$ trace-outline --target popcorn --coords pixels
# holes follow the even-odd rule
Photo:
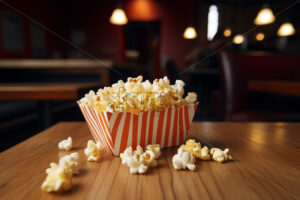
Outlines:
[[[211,158],[210,153],[209,155],[209,150],[207,146],[206,146],[202,148],[201,151],[201,157],[199,157],[203,160],[210,160]]]
[[[120,154],[120,157],[122,161],[122,164],[127,165],[130,169],[130,173],[134,174],[139,173],[139,174],[146,173],[148,169],[148,167],[154,167],[158,165],[157,160],[156,160],[160,155],[160,146],[161,145],[158,144],[154,145],[148,145],[146,150],[145,153],[140,145],[139,144],[134,152],[132,148],[133,147],[130,147],[126,148],[124,152]]]
[[[202,148],[200,142],[196,143],[194,139],[191,139],[187,140],[185,145],[181,145],[181,148],[185,149],[183,150],[190,153],[196,157],[196,158],[204,160],[210,160],[211,156],[210,156],[208,147],[206,146]]]
[[[78,160],[79,162],[79,157],[78,153],[73,153],[69,155],[67,155],[63,157],[59,160],[59,165],[67,168],[71,168],[72,172],[72,174],[79,174],[79,165]]]
[[[46,169],[46,173],[48,174],[45,181],[43,183],[41,187],[42,190],[44,191],[51,192],[55,191],[56,192],[64,190],[66,191],[71,189],[72,187],[72,170],[69,168],[65,166],[61,166],[55,163],[50,163],[50,168]]]
[[[211,155],[212,155],[214,160],[220,163],[224,162],[225,161],[232,160],[232,156],[227,154],[229,153],[229,149],[227,147],[223,152],[221,149],[217,148],[212,148],[210,151]]]
[[[155,159],[158,159],[159,158],[161,154],[160,145],[158,144],[150,144],[152,145],[147,145],[146,149],[154,152],[155,156]]]
[[[103,155],[104,151],[104,147],[99,141],[95,144],[96,143],[92,140],[89,140],[87,144],[87,146],[84,150],[85,155],[88,157],[88,161],[98,161]]]
[[[173,156],[172,160],[174,169],[178,170],[182,169],[186,169],[187,168],[192,171],[194,171],[196,168],[195,162],[196,160],[194,156],[190,153],[189,152],[185,152],[183,148],[180,147],[178,150],[178,153]]]
[[[196,143],[194,139],[191,139],[187,140],[185,145],[181,145],[181,148],[185,149],[183,150],[190,153],[196,157],[197,158],[201,159],[201,146],[200,142]]]
[[[133,156],[128,158],[127,164],[130,169],[130,173],[132,174],[136,174],[137,173],[142,174],[146,172],[147,172],[148,168],[148,166],[144,165],[143,160],[144,162],[144,158],[143,156],[138,154],[134,154]]]
[[[183,98],[184,91],[184,87],[185,83],[180,80],[176,80],[175,85],[170,85],[170,80],[166,77],[159,79],[155,79],[152,84],[149,80],[143,81],[143,76],[138,76],[137,78],[133,78],[129,77],[125,83],[121,80],[114,84],[110,87],[104,87],[103,89],[99,89],[96,93],[92,91],[85,95],[85,97],[80,100],[80,103],[90,106],[91,108],[95,108],[98,112],[106,111],[111,112],[131,112],[137,114],[140,112],[148,110],[154,110],[158,111],[170,107],[179,107],[188,104],[192,104],[196,102],[197,98],[197,93],[188,93],[187,97]]]
[[[71,150],[72,146],[72,138],[70,137],[67,138],[69,139],[63,140],[62,141],[58,143],[58,148],[63,150],[67,150],[67,151]]]

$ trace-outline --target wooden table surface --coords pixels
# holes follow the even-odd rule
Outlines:
[[[99,83],[23,83],[25,84],[18,83],[0,84],[0,100],[76,100],[84,96],[85,93],[88,92],[87,90],[99,88],[102,85]]]
[[[276,94],[291,95],[296,96],[300,96],[300,81],[283,81],[285,80],[271,81],[253,80],[248,82],[248,89],[252,91],[259,92],[271,93]]]
[[[0,154],[0,199],[7,199],[244,199],[300,199],[300,138],[299,133],[300,123],[193,123],[190,131],[191,135],[199,138],[201,142],[213,147],[230,148],[234,161],[222,164],[212,161],[202,161],[197,163],[197,168],[196,172],[186,171],[177,171],[173,169],[171,158],[178,148],[169,148],[162,150],[162,155],[158,162],[160,166],[150,169],[146,175],[131,175],[128,168],[120,163],[120,158],[106,154],[100,162],[95,163],[87,162],[83,152],[87,141],[92,138],[85,122],[70,122],[66,123],[60,123],[41,133],[15,146]],[[45,171],[50,162],[58,162],[59,157],[72,152],[79,152],[81,169],[79,175],[74,177],[72,190],[65,193],[49,193],[41,191],[40,187],[46,176]],[[57,143],[68,136],[72,136],[75,149],[70,152],[60,151],[57,147]]]

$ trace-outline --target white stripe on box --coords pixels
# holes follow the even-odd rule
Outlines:
[[[132,142],[133,128],[133,115],[131,112],[130,116],[130,120],[129,125],[130,123],[129,129],[129,133],[127,143],[127,147],[130,146],[132,146]]]
[[[190,126],[193,119],[194,113],[194,104],[188,104],[188,106],[189,110],[188,108],[189,113],[188,111],[189,115],[189,120],[190,124],[189,122]]]
[[[174,109],[173,107],[171,110],[171,120],[169,133],[168,144],[167,146],[171,146],[172,144],[172,138],[173,132],[174,120],[175,116]]]
[[[150,115],[152,111],[149,111],[148,113],[147,120],[146,131],[145,146],[149,143],[147,143],[148,141],[149,127],[150,119]]]
[[[109,128],[111,132],[113,130],[113,126],[115,123],[115,121],[118,115],[118,113],[113,113],[110,119],[108,125],[109,123]]]
[[[140,139],[141,141],[141,134],[142,120],[143,112],[142,112],[140,113],[139,114],[138,119],[138,123],[137,138],[137,145],[140,145],[141,143]]]
[[[154,111],[154,122],[153,127],[152,140],[152,144],[156,144],[156,138],[158,133],[157,131],[159,118],[160,112]]]
[[[163,126],[162,132],[161,143],[161,147],[163,147],[166,133],[166,129],[167,119],[168,109],[165,109],[164,121]]]
[[[117,133],[115,139],[114,149],[114,153],[119,154],[120,145],[122,136],[123,129],[125,122],[124,124],[125,120],[126,112],[123,112],[122,115],[122,117],[120,121],[119,127],[117,127]]]

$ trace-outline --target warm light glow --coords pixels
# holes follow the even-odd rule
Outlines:
[[[257,41],[261,41],[264,40],[265,36],[264,33],[257,33],[256,35],[256,39]]]
[[[195,39],[197,37],[197,33],[194,27],[187,27],[184,32],[183,37],[186,39]]]
[[[225,37],[230,37],[232,33],[231,29],[230,28],[226,28],[224,31],[224,33],[223,33]]]
[[[212,5],[209,7],[208,20],[207,34],[207,38],[210,42],[212,40],[217,32],[219,23],[219,14],[218,9],[216,5]]]
[[[275,17],[271,9],[267,8],[262,8],[264,9],[260,10],[258,14],[257,15],[257,16],[254,21],[254,24],[259,25],[266,25],[274,22],[275,21]]]
[[[277,35],[280,36],[290,36],[294,34],[295,34],[295,30],[292,24],[290,23],[285,23],[281,25],[277,32]]]
[[[240,34],[236,35],[233,39],[233,43],[236,44],[242,44],[244,41],[244,36]]]
[[[123,25],[127,24],[128,21],[126,16],[124,10],[119,8],[116,8],[113,12],[110,18],[110,22],[113,24],[118,25]]]

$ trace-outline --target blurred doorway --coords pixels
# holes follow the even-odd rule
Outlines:
[[[157,77],[160,69],[159,63],[160,45],[160,33],[161,21],[130,21],[124,28],[126,53],[125,53],[127,61],[129,59],[142,67],[146,67],[149,74],[147,78],[153,79],[153,76]]]

